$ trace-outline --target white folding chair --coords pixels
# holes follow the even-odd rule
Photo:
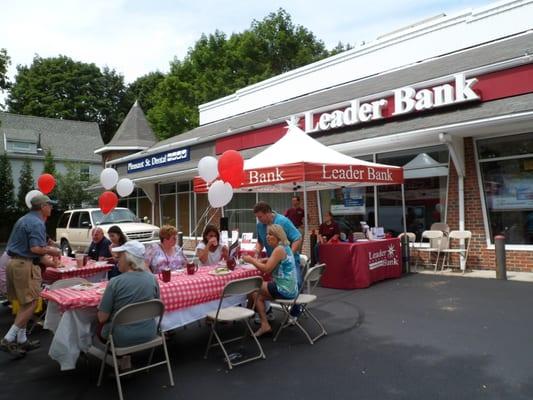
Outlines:
[[[285,318],[283,322],[280,326],[274,338],[275,342],[283,329],[289,326],[294,325],[298,327],[303,333],[311,344],[313,344],[321,337],[327,335],[327,332],[324,327],[315,315],[309,310],[308,306],[317,299],[317,296],[310,293],[303,294],[303,288],[308,286],[310,292],[318,284],[325,269],[326,265],[322,263],[308,269],[305,276],[299,295],[294,299],[287,300],[283,299],[276,299],[272,301],[279,304],[285,314]],[[312,338],[307,330],[303,327],[299,321],[302,316],[309,316],[317,325],[320,331],[316,336]],[[301,312],[300,316],[296,317],[290,315],[290,311],[293,306],[301,306]]]
[[[421,254],[427,253],[428,259],[423,265],[425,267],[430,266],[434,267],[434,270],[437,271],[438,263],[440,257],[441,247],[441,243],[443,236],[443,232],[439,230],[427,230],[422,233],[420,242],[416,249],[418,253],[417,262],[416,260],[415,268],[418,272],[418,264]],[[424,239],[429,239],[429,247],[423,247]],[[434,264],[432,261],[432,255],[436,254],[436,259]]]
[[[398,237],[400,240],[401,241],[404,236],[407,236],[409,242],[409,246],[411,249],[415,247],[416,238],[416,234],[412,232],[403,232],[399,234]]]
[[[101,386],[107,355],[110,351],[112,358],[119,396],[119,400],[123,400],[122,388],[120,377],[128,375],[157,366],[166,364],[168,370],[170,385],[174,387],[174,383],[164,334],[160,328],[162,318],[164,311],[164,305],[160,299],[152,299],[127,305],[118,310],[111,322],[110,332],[105,347],[104,356],[102,360],[99,375],[97,386]],[[146,321],[151,319],[158,319],[154,338],[140,344],[123,347],[117,347],[114,341],[113,336],[116,327],[132,324],[136,322]],[[151,348],[148,364],[142,367],[122,372],[119,371],[117,356],[129,355],[138,352],[143,351]],[[158,362],[152,363],[152,359],[155,347],[163,346],[165,360]]]
[[[210,334],[205,353],[203,358],[207,359],[209,351],[211,347],[219,346],[223,351],[228,367],[230,370],[235,366],[242,364],[261,358],[266,358],[262,347],[249,324],[248,320],[254,316],[255,301],[252,309],[235,306],[222,308],[224,298],[237,295],[247,296],[260,290],[263,281],[261,277],[256,276],[232,281],[227,283],[225,286],[216,311],[208,313],[206,317],[207,324],[210,329]],[[249,332],[259,350],[259,354],[236,362],[232,361],[228,354],[225,344],[246,338]],[[235,321],[242,321],[245,325],[245,330],[243,335],[225,340],[222,340],[217,330],[217,324],[220,322],[225,323]],[[216,339],[216,343],[212,343],[214,336]]]
[[[441,240],[440,241],[440,247],[441,251],[448,248],[448,237],[450,233],[450,228],[448,224],[441,222],[436,222],[431,225],[430,230],[435,231],[441,231],[443,232],[443,236]]]
[[[449,248],[442,250],[444,256],[442,264],[442,270],[444,270],[444,267],[454,268],[455,267],[451,262],[451,254],[458,254],[459,258],[459,264],[458,266],[461,270],[461,260],[464,260],[465,268],[466,270],[466,263],[468,256],[469,250],[472,234],[470,231],[461,231],[455,230],[450,232],[449,237]],[[463,275],[465,271],[463,268]]]

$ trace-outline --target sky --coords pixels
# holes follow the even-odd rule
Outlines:
[[[331,49],[339,42],[357,44],[370,41],[381,35],[443,12],[449,15],[457,12],[491,4],[489,0],[388,0],[372,1],[348,0],[269,0],[219,0],[89,0],[8,0],[2,4],[2,16],[0,26],[0,48],[6,48],[12,62],[8,73],[12,82],[18,65],[30,65],[34,56],[49,57],[65,55],[77,61],[94,63],[101,68],[107,66],[124,75],[127,84],[139,77],[153,71],[167,72],[171,61],[176,57],[181,60],[203,33],[210,34],[217,29],[229,35],[248,29],[253,20],[262,20],[270,13],[282,8],[290,14],[294,24],[304,26]]]

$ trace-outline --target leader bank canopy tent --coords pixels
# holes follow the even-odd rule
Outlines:
[[[261,152],[244,162],[244,177],[242,186],[234,191],[285,192],[303,191],[305,212],[307,216],[307,191],[311,191],[336,188],[380,185],[401,184],[403,190],[403,167],[392,166],[359,160],[338,152],[326,146],[309,136],[295,124],[289,123],[287,133],[279,140]],[[194,180],[194,192],[207,192],[206,182],[197,176]],[[307,232],[307,222],[304,218],[305,226]]]

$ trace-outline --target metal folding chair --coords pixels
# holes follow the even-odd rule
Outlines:
[[[458,266],[461,270],[461,259],[463,259],[465,264],[465,268],[466,270],[466,263],[468,256],[469,250],[472,234],[470,231],[461,231],[455,230],[450,232],[449,237],[449,248],[442,250],[444,254],[442,265],[442,271],[446,267],[452,268],[456,267],[451,263],[451,254],[459,254],[459,264]],[[462,270],[464,275],[465,270]]]
[[[203,358],[207,359],[209,351],[211,347],[219,346],[223,352],[228,366],[230,370],[235,366],[242,364],[261,358],[266,358],[262,347],[249,324],[248,320],[254,316],[255,301],[252,309],[235,306],[222,308],[224,298],[237,295],[247,296],[260,290],[263,281],[261,277],[251,277],[228,282],[225,286],[216,311],[208,313],[206,317],[207,326],[210,327],[210,334],[205,353]],[[225,344],[246,338],[249,333],[260,351],[258,354],[237,362],[232,361],[225,346]],[[245,325],[245,330],[243,335],[225,340],[222,340],[217,330],[217,326],[219,322],[226,323],[236,321],[242,321]],[[212,344],[214,336],[217,342]]]
[[[438,264],[440,256],[441,248],[441,242],[443,238],[443,232],[439,230],[427,230],[422,233],[421,240],[418,247],[416,247],[418,254],[417,260],[414,268],[418,271],[418,264],[421,254],[427,253],[429,259],[423,265],[424,267],[429,266],[434,267],[434,270],[437,271]],[[429,247],[423,247],[424,238],[429,240]],[[434,264],[432,261],[432,255],[436,253],[436,259]]]
[[[285,315],[285,318],[275,335],[274,340],[275,342],[283,329],[293,325],[298,327],[306,337],[311,344],[313,344],[321,337],[327,335],[327,332],[324,327],[315,315],[309,310],[308,306],[317,299],[317,296],[310,293],[316,286],[318,284],[325,269],[326,265],[322,263],[309,268],[304,278],[304,281],[299,294],[295,299],[286,300],[284,299],[275,299],[274,302],[280,305]],[[312,338],[307,330],[302,325],[299,321],[302,316],[309,316],[316,324],[320,331],[316,336]],[[291,316],[290,311],[293,306],[301,306],[301,314],[297,317]],[[309,287],[309,293],[303,293],[303,287]]]
[[[102,359],[97,386],[100,386],[102,379],[108,353],[111,353],[112,359],[119,395],[119,399],[123,400],[123,395],[120,377],[128,375],[157,366],[166,364],[168,370],[170,385],[174,387],[174,383],[164,334],[160,328],[162,318],[164,311],[164,305],[160,299],[154,299],[145,301],[130,304],[121,308],[114,316],[111,322],[110,332],[105,347],[104,356]],[[137,322],[145,321],[151,319],[158,319],[157,327],[154,338],[145,342],[135,345],[123,347],[117,347],[114,341],[113,336],[116,326],[127,325]],[[143,351],[151,348],[148,365],[123,372],[119,371],[117,356],[129,355],[138,352]],[[165,360],[158,362],[152,363],[152,359],[155,347],[163,346]]]

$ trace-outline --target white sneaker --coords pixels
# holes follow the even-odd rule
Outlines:
[[[276,318],[272,310],[272,308],[271,308],[266,312],[268,321],[272,321],[276,319]],[[257,313],[255,313],[254,318],[254,322],[255,324],[259,324],[261,323],[259,314]]]

